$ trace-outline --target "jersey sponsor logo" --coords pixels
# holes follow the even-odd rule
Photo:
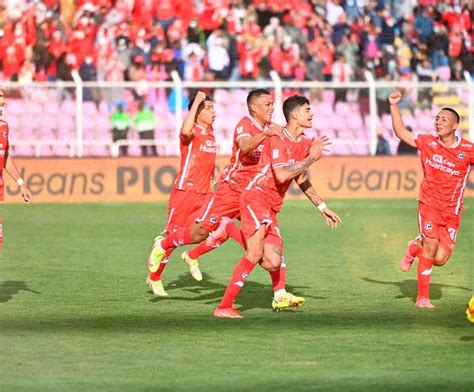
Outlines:
[[[470,148],[472,147],[472,144],[469,144],[463,143],[462,142],[461,147],[465,147]]]
[[[458,157],[460,160],[464,159],[465,156],[463,152],[460,152],[458,155]]]
[[[274,149],[272,152],[272,158],[274,159],[278,159],[279,157],[279,151],[278,149]]]
[[[215,141],[211,140],[206,140],[204,144],[201,144],[199,148],[201,152],[210,153],[217,153],[217,147]]]
[[[438,154],[434,154],[432,158],[427,157],[425,161],[426,164],[434,168],[434,169],[442,171],[447,173],[451,175],[459,175],[460,173],[459,171],[454,169],[456,164],[448,160],[442,156]]]

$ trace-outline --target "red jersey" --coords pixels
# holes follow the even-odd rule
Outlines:
[[[181,157],[180,170],[175,183],[175,188],[179,190],[191,190],[197,193],[211,193],[212,190],[210,182],[214,171],[217,147],[212,128],[209,131],[194,123],[194,134],[191,138],[187,139],[180,137],[180,147]]]
[[[8,141],[8,137],[9,129],[8,125],[5,121],[0,119],[0,201],[3,201],[4,190],[3,171],[5,164],[5,157],[8,152],[9,145]]]
[[[302,160],[309,156],[312,141],[302,134],[296,141],[285,128],[282,136],[273,136],[264,141],[264,149],[259,164],[253,167],[248,169],[252,178],[245,190],[257,190],[262,192],[266,201],[275,212],[279,212],[281,208],[286,193],[291,184],[292,180],[280,183],[276,180],[274,170]]]
[[[458,215],[462,207],[463,196],[471,165],[474,164],[474,144],[462,138],[457,138],[457,140],[452,146],[448,147],[441,142],[438,137],[431,135],[418,135],[415,140],[417,147],[420,151],[423,170],[423,178],[420,190],[419,201],[439,210],[453,214]]]
[[[231,181],[233,184],[233,189],[243,189],[251,178],[240,176],[236,177],[236,173],[243,168],[257,165],[260,159],[261,154],[263,150],[263,143],[261,144],[255,149],[245,154],[240,150],[238,142],[239,139],[245,136],[250,137],[256,136],[266,130],[269,124],[262,127],[255,119],[246,116],[239,121],[234,132],[232,156],[228,167],[224,172],[222,176],[223,181]]]

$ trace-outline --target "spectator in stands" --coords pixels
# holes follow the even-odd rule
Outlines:
[[[216,79],[221,80],[228,76],[229,72],[230,59],[228,49],[228,41],[226,38],[222,29],[217,29],[209,36],[206,43],[208,54],[209,70],[214,73]]]
[[[123,105],[120,102],[117,106],[116,111],[113,112],[111,116],[112,132],[112,138],[114,143],[120,140],[127,140],[129,128],[131,123],[131,119],[129,114],[124,111]],[[123,145],[119,147],[119,156],[128,156],[128,145]]]
[[[413,147],[401,140],[400,141],[397,148],[397,155],[417,155],[418,151],[416,147]],[[411,132],[412,132],[412,128],[409,126],[407,126],[406,129]]]
[[[351,67],[347,64],[344,56],[340,55],[337,60],[332,67],[332,73],[333,81],[338,84],[342,84],[350,81],[352,77],[353,73]],[[334,108],[337,102],[346,102],[347,88],[337,88],[335,93]]]
[[[154,131],[156,127],[156,116],[154,112],[144,105],[143,101],[139,101],[137,114],[136,112],[135,116],[134,121],[135,130],[139,133],[139,137],[141,141],[150,141],[154,140]],[[141,152],[142,156],[157,156],[157,150],[155,145],[141,145]]]
[[[83,81],[92,81],[97,80],[97,71],[93,59],[91,55],[87,55],[84,60],[79,69],[79,75]],[[83,90],[83,101],[92,101],[99,105],[101,97],[100,96],[100,91],[98,88],[94,88],[85,87]]]
[[[389,143],[388,142],[384,137],[382,133],[378,133],[377,140],[376,151],[375,155],[382,156],[391,154],[390,149]]]

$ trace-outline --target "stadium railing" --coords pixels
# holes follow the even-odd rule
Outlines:
[[[141,146],[155,146],[159,155],[166,156],[179,155],[178,134],[185,114],[189,97],[200,88],[213,95],[217,115],[214,128],[219,146],[218,155],[230,155],[234,128],[239,119],[247,113],[246,96],[250,89],[265,88],[274,93],[275,101],[274,121],[283,124],[284,120],[281,108],[282,102],[288,95],[297,93],[307,96],[311,101],[314,114],[313,129],[308,131],[308,136],[328,135],[333,141],[333,155],[375,155],[378,135],[382,135],[389,142],[391,153],[395,153],[398,143],[392,132],[387,97],[388,93],[395,89],[402,89],[405,98],[401,104],[405,122],[417,132],[430,132],[433,128],[434,117],[439,108],[446,106],[454,107],[463,118],[460,127],[469,139],[474,140],[474,94],[471,76],[466,72],[464,82],[432,82],[410,81],[396,82],[376,81],[367,73],[367,81],[339,83],[334,82],[292,81],[282,81],[274,71],[271,80],[192,82],[180,80],[178,73],[172,73],[172,81],[156,82],[84,82],[75,73],[73,82],[50,82],[23,84],[16,82],[1,82],[7,93],[7,105],[4,118],[10,123],[12,151],[17,156],[30,156],[91,157],[118,156],[121,146],[127,146],[129,155],[141,156]],[[140,140],[132,124],[127,139],[112,142],[110,116],[117,103],[122,102],[128,112],[133,113],[140,98],[153,109],[158,117],[154,140]]]

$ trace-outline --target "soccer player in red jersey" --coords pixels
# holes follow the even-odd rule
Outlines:
[[[32,199],[31,193],[21,176],[19,171],[13,159],[9,154],[9,142],[8,138],[9,134],[9,127],[6,121],[0,119],[0,197],[0,202],[2,202],[4,197],[4,189],[3,170],[5,170],[13,180],[15,180],[20,188],[20,192],[25,203],[31,203]],[[0,89],[0,117],[3,116],[3,113],[5,105],[5,93],[3,89]],[[3,226],[1,216],[0,218],[0,248],[3,243]]]
[[[229,166],[222,176],[214,196],[209,203],[200,219],[191,227],[181,229],[161,240],[157,238],[149,258],[154,264],[158,264],[167,251],[177,243],[184,244],[201,243],[189,252],[183,252],[182,258],[189,265],[198,266],[198,257],[221,245],[230,236],[245,247],[240,229],[232,222],[233,218],[240,219],[240,197],[241,191],[247,184],[250,178],[246,176],[241,176],[236,180],[235,175],[239,170],[256,165],[259,161],[263,147],[262,142],[272,135],[280,135],[283,127],[270,123],[273,111],[273,100],[269,91],[262,89],[257,89],[249,92],[247,99],[247,104],[250,116],[245,116],[237,125],[234,135],[233,151]],[[280,271],[270,271],[274,295],[272,307],[277,310],[292,306],[301,306],[305,300],[286,291],[285,287],[286,279],[286,265],[283,261]]]
[[[310,104],[307,98],[300,96],[292,96],[284,101],[283,110],[287,124],[281,136],[274,136],[265,140],[262,155],[258,164],[242,170],[237,173],[235,177],[251,175],[251,179],[241,194],[240,204],[242,229],[247,246],[245,254],[235,268],[222,300],[214,313],[214,317],[237,318],[243,318],[233,305],[234,301],[257,263],[269,271],[280,271],[282,248],[282,241],[278,226],[277,215],[281,208],[286,193],[294,178],[306,195],[320,211],[329,226],[335,229],[341,220],[338,215],[328,208],[312,186],[306,171],[311,165],[322,157],[322,153],[330,143],[326,137],[322,137],[313,142],[304,136],[303,131],[312,126],[312,114]]]
[[[456,111],[450,108],[442,108],[435,118],[436,135],[415,135],[406,129],[397,105],[402,97],[401,92],[395,91],[389,95],[389,100],[394,131],[398,138],[419,150],[422,163],[423,175],[419,196],[419,210],[418,219],[420,236],[409,242],[406,253],[401,262],[401,267],[404,272],[408,271],[417,256],[419,260],[417,269],[418,275],[418,293],[416,305],[421,308],[434,308],[429,298],[429,289],[432,266],[443,266],[448,260],[455,246],[456,238],[460,224],[460,217],[463,204],[463,196],[470,169],[474,162],[474,144],[454,134],[460,122],[460,117]]]
[[[170,234],[183,227],[190,227],[199,214],[201,209],[206,205],[212,194],[211,182],[214,174],[217,148],[212,126],[216,116],[212,101],[204,92],[199,91],[190,103],[190,107],[180,132],[180,143],[181,161],[179,173],[169,199],[168,210],[168,220],[165,232]],[[149,256],[147,263],[150,273],[146,281],[155,296],[167,296],[161,281],[161,275],[174,248],[182,244],[178,242],[167,249],[165,256],[160,263],[152,263]],[[202,280],[201,272],[190,262],[189,267],[195,279]],[[159,235],[155,241],[163,239]]]

